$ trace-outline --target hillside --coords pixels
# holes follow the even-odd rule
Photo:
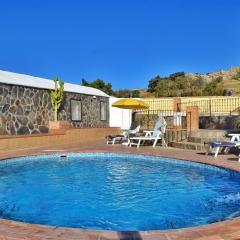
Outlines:
[[[201,77],[205,80],[203,81],[209,82],[219,77],[222,77],[223,79],[223,84],[225,89],[233,89],[235,93],[238,92],[239,92],[240,82],[240,67],[233,67],[227,70],[223,70],[215,72],[204,74],[198,74],[188,73],[189,76],[195,78],[200,76]]]
[[[99,89],[109,95],[121,98],[122,97],[126,98],[131,97],[151,98],[158,97],[168,97],[181,96],[185,97],[192,96],[212,96],[235,95],[240,95],[240,67],[233,67],[228,70],[224,70],[203,74],[191,73],[179,72],[173,73],[168,76],[162,77],[160,75],[156,76],[148,81],[148,89],[133,89],[135,90],[126,89],[112,90],[112,83],[107,83],[101,79],[97,79],[92,82],[87,81],[86,79],[82,79],[81,85],[95,88]]]
[[[161,97],[184,96],[193,96],[220,95],[240,95],[240,67],[232,67],[232,68],[204,74],[179,72],[171,74],[167,77],[163,77],[157,76],[149,81],[148,89],[140,90],[140,96],[144,98]],[[213,90],[216,89],[216,91]],[[168,94],[165,93],[168,92]]]

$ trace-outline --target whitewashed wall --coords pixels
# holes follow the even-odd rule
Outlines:
[[[110,107],[110,122],[109,120],[110,127],[119,127],[122,129],[129,129],[131,124],[132,118],[132,110],[116,108],[117,107],[112,107],[112,103],[117,102],[115,101],[120,100],[120,98],[110,97],[109,101]]]

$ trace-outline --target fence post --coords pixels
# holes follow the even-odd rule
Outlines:
[[[178,130],[182,129],[182,116],[180,116],[176,113],[178,112],[181,112],[181,98],[179,97],[174,97],[173,100],[173,129]]]
[[[187,131],[191,133],[191,132],[198,131],[199,129],[199,110],[197,106],[190,106],[186,108],[187,116]]]
[[[174,97],[173,100],[173,111],[176,112],[181,112],[181,98],[179,97]]]
[[[211,117],[212,110],[211,101],[211,97],[209,100],[209,111]]]
[[[150,123],[149,114],[149,109],[147,112],[147,119],[148,117],[147,124],[147,130],[149,130],[149,121]]]

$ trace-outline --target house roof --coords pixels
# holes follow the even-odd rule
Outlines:
[[[46,79],[23,74],[16,73],[5,71],[0,70],[0,83],[30,87],[45,89],[54,89],[54,84],[53,80]],[[98,96],[109,97],[107,94],[102,91],[95,88],[78,85],[77,84],[65,83],[64,86],[64,91],[68,92],[85,94]]]

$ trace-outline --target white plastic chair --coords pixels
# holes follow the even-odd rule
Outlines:
[[[167,123],[163,117],[159,117],[159,119],[156,123],[153,131],[143,131],[145,132],[145,136],[137,137],[130,137],[130,142],[129,144],[131,148],[134,145],[136,145],[138,149],[140,147],[141,143],[143,143],[146,141],[152,141],[153,143],[153,147],[155,147],[158,141],[158,140],[162,140],[162,144],[163,146],[167,146],[167,145],[164,139],[164,135]]]

